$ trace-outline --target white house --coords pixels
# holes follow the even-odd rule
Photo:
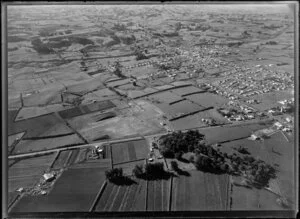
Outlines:
[[[279,122],[275,122],[274,125],[277,129],[280,129],[284,126]]]
[[[55,177],[56,176],[52,173],[45,173],[43,176],[46,182],[52,181]]]

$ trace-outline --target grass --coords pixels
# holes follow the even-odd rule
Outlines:
[[[33,140],[21,140],[16,146],[13,152],[11,153],[15,154],[31,152],[38,151],[55,148],[67,145],[83,143],[83,141],[75,134],[71,135],[61,137]]]
[[[216,175],[208,173],[204,173],[199,171],[189,171],[190,175],[189,177],[183,176],[173,178],[172,197],[172,204],[171,211],[182,211],[221,210],[226,210],[227,200],[227,187],[228,175]]]
[[[231,196],[232,198],[232,205],[231,210],[285,210],[281,206],[276,203],[276,201],[277,195],[263,189],[259,189],[253,188],[249,189],[242,186],[235,186],[234,184]]]
[[[39,107],[23,107],[18,114],[15,121],[18,121],[26,119],[33,118],[39,116],[49,114],[58,111],[66,109],[62,104],[51,104],[51,105]]]
[[[69,119],[80,116],[86,114],[92,113],[92,112],[104,110],[109,109],[115,107],[115,106],[111,101],[107,100],[103,101],[101,101],[84,105],[79,106],[64,110],[60,111],[59,114],[63,119]]]
[[[49,168],[53,161],[55,157],[54,153],[51,154],[32,158],[22,159],[13,164],[8,170],[8,191],[11,192],[21,187],[25,187],[24,188],[33,186],[38,180],[41,176],[44,171]]]
[[[178,101],[182,99],[184,99],[180,97],[180,96],[169,91],[167,91],[159,93],[149,96],[148,99],[153,100],[155,102],[166,103],[168,104],[172,102]]]
[[[223,97],[214,94],[208,93],[201,93],[199,94],[194,94],[186,96],[184,97],[187,99],[194,102],[195,103],[200,105],[204,107],[208,107],[212,106],[216,107],[221,106],[229,101]]]
[[[262,129],[268,127],[264,125],[254,124],[244,124],[240,125],[219,127],[211,127],[207,128],[199,129],[199,132],[205,135],[206,139],[209,144],[212,144],[220,142],[230,141],[242,138],[246,138],[250,136],[254,131]]]
[[[112,150],[113,162],[115,164],[127,162],[136,160],[146,158],[147,154],[148,145],[146,141],[144,140],[140,140],[138,141],[133,141],[121,143],[113,144],[111,146]]]
[[[67,161],[67,157],[68,158],[70,153],[72,152],[68,150],[64,150],[66,151],[61,151],[58,156],[54,163],[53,162],[52,168],[55,169],[60,169],[64,167]]]
[[[201,92],[202,90],[198,88],[191,86],[187,87],[185,87],[174,89],[171,91],[174,93],[181,96],[196,92]]]
[[[40,116],[20,121],[16,122],[12,122],[13,117],[13,113],[9,113],[8,131],[8,135],[10,135],[22,132],[26,132],[24,137],[28,138],[33,137],[44,136],[62,134],[70,133],[71,131],[60,119],[56,117],[55,113]]]
[[[160,180],[150,181],[148,182],[147,193],[147,211],[167,211],[169,210],[170,190],[170,185],[171,179],[167,180]]]
[[[168,114],[170,118],[172,117],[176,117],[182,114],[186,114],[197,111],[197,110],[201,110],[204,108],[191,102],[187,100],[184,100],[171,105],[163,103],[164,104],[154,104],[157,106],[163,111],[167,114]]]
[[[100,199],[95,208],[95,212],[120,211],[146,211],[146,181],[138,179],[133,179],[136,183],[132,184],[129,186],[120,186],[113,184],[109,182],[108,183]]]

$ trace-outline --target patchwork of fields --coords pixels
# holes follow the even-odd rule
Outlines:
[[[59,216],[96,215],[113,216],[116,211],[122,216],[129,212],[157,216],[165,212],[172,214],[181,214],[201,211],[220,214],[226,211],[261,211],[266,214],[274,210],[278,213],[296,209],[296,198],[295,135],[293,110],[286,109],[294,104],[295,72],[295,17],[292,12],[293,3],[256,6],[252,4],[245,8],[233,4],[225,5],[123,5],[107,6],[101,5],[34,7],[22,7],[16,6],[7,8],[8,114],[7,141],[8,159],[8,210],[12,217],[34,217],[40,215],[50,216],[54,213]],[[249,137],[261,129],[271,130],[269,135],[253,140]],[[280,113],[266,113],[274,106],[282,106]],[[253,108],[252,112],[245,107]]]

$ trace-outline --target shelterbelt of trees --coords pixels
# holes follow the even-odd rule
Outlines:
[[[205,136],[197,130],[190,130],[186,132],[177,131],[160,137],[158,141],[158,147],[162,155],[166,158],[175,158],[178,160],[182,159],[182,155],[188,152],[192,152],[194,155],[190,157],[189,161],[193,163],[197,169],[205,172],[209,172],[217,174],[223,174],[242,175],[248,179],[249,183],[257,187],[262,187],[267,186],[270,179],[276,177],[276,170],[270,165],[261,160],[253,158],[246,149],[241,146],[236,150],[239,154],[234,153],[231,155],[222,152],[218,149],[216,149],[211,145],[207,145],[205,141]]]

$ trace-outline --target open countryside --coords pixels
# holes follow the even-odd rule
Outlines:
[[[295,118],[296,110],[294,96],[295,54],[295,15],[291,4],[250,4],[246,6],[235,4],[228,5],[209,4],[97,5],[7,5],[8,92],[8,212],[13,216],[35,213],[72,212],[84,212],[102,214],[106,212],[146,212],[225,211],[248,211],[295,210],[297,205],[296,196],[296,169]]]

